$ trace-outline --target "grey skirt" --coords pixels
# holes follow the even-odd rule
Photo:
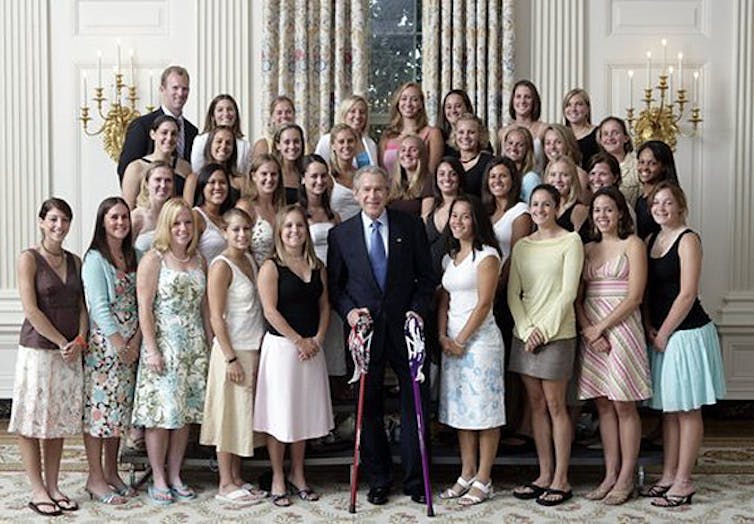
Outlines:
[[[510,356],[509,371],[545,380],[567,380],[571,378],[574,366],[576,347],[576,338],[556,340],[539,347],[534,352],[526,352],[524,342],[514,336]]]

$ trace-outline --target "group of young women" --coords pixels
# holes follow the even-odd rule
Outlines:
[[[131,428],[142,428],[153,477],[147,496],[160,506],[197,497],[180,472],[192,424],[201,424],[200,443],[217,447],[219,470],[218,501],[250,505],[266,494],[242,479],[241,459],[266,443],[272,465],[271,502],[287,507],[293,494],[306,501],[318,500],[304,475],[305,441],[326,435],[334,426],[328,377],[346,375],[342,321],[329,309],[326,263],[328,230],[361,212],[352,187],[356,170],[380,164],[390,173],[389,207],[423,217],[438,285],[436,315],[426,319],[429,344],[439,360],[439,420],[458,431],[462,467],[457,482],[439,495],[471,506],[492,496],[491,472],[505,419],[519,430],[529,418],[539,462],[539,476],[512,491],[515,497],[553,506],[573,497],[568,477],[572,430],[567,401],[569,388],[597,405],[605,457],[605,478],[586,498],[618,505],[631,498],[641,430],[638,401],[663,411],[664,464],[661,478],[643,493],[658,507],[692,503],[691,473],[702,436],[701,406],[714,403],[725,394],[717,332],[697,299],[702,254],[699,236],[685,225],[687,206],[669,146],[655,140],[642,144],[635,156],[625,122],[612,116],[593,126],[588,94],[576,88],[563,97],[564,125],[540,122],[540,97],[531,81],[517,82],[509,106],[510,124],[499,131],[494,155],[484,122],[475,116],[467,94],[453,89],[443,100],[439,128],[429,125],[420,86],[410,82],[396,90],[388,126],[377,144],[369,135],[369,105],[361,95],[344,99],[334,128],[317,142],[317,154],[304,156],[305,140],[290,99],[280,95],[271,104],[268,134],[252,145],[241,135],[238,105],[230,95],[218,95],[210,105],[203,133],[196,138],[191,164],[175,158],[177,123],[170,115],[157,118],[151,132],[156,151],[127,166],[122,197],[105,198],[98,209],[92,242],[82,261],[62,247],[74,213],[57,197],[45,201],[38,214],[42,241],[20,254],[17,276],[25,317],[20,339],[10,431],[17,433],[32,489],[29,507],[47,516],[79,508],[57,485],[63,438],[83,431],[90,469],[85,488],[93,500],[120,505],[138,493],[117,475],[119,440]],[[286,475],[282,464],[288,443],[292,462]]]

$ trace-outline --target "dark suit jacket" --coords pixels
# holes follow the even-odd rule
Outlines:
[[[150,139],[149,134],[150,129],[155,119],[164,114],[161,107],[154,111],[139,117],[132,121],[129,125],[117,169],[118,176],[121,183],[123,178],[124,173],[129,163],[153,152],[154,148],[154,142]],[[198,129],[184,117],[183,121],[185,145],[183,158],[190,162],[190,155],[194,139],[198,133]]]
[[[329,234],[327,263],[329,296],[334,307],[345,321],[349,311],[354,308],[367,307],[375,321],[375,329],[380,325],[387,325],[393,341],[402,340],[405,314],[409,310],[417,312],[424,318],[429,310],[436,283],[424,227],[418,218],[398,211],[388,210],[388,264],[385,293],[381,291],[372,272],[365,240],[361,213],[331,229]]]

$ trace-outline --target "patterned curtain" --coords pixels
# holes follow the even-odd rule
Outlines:
[[[335,109],[343,98],[353,93],[366,94],[368,83],[368,49],[367,44],[368,0],[266,0],[264,4],[263,58],[263,118],[267,121],[269,104],[277,95],[286,95],[294,100],[297,112],[296,120],[304,129],[307,138],[308,150],[312,150],[321,133],[329,132],[333,121]]]
[[[464,89],[469,95],[477,115],[486,122],[492,138],[502,125],[511,89],[514,82],[514,0],[423,0],[423,53],[422,76],[430,121],[436,122],[443,96],[451,89]]]

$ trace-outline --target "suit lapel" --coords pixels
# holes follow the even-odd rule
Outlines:
[[[376,292],[380,294],[382,293],[373,273],[368,253],[362,219],[361,212],[352,218],[352,226],[348,236],[352,239],[354,249],[354,253],[358,267],[363,267],[368,276],[369,281]]]
[[[405,241],[403,232],[400,228],[397,220],[394,220],[393,214],[388,211],[388,266],[386,280],[386,289],[390,285],[392,276],[396,274],[402,270],[400,266],[401,260],[401,253],[403,250],[403,244]]]

